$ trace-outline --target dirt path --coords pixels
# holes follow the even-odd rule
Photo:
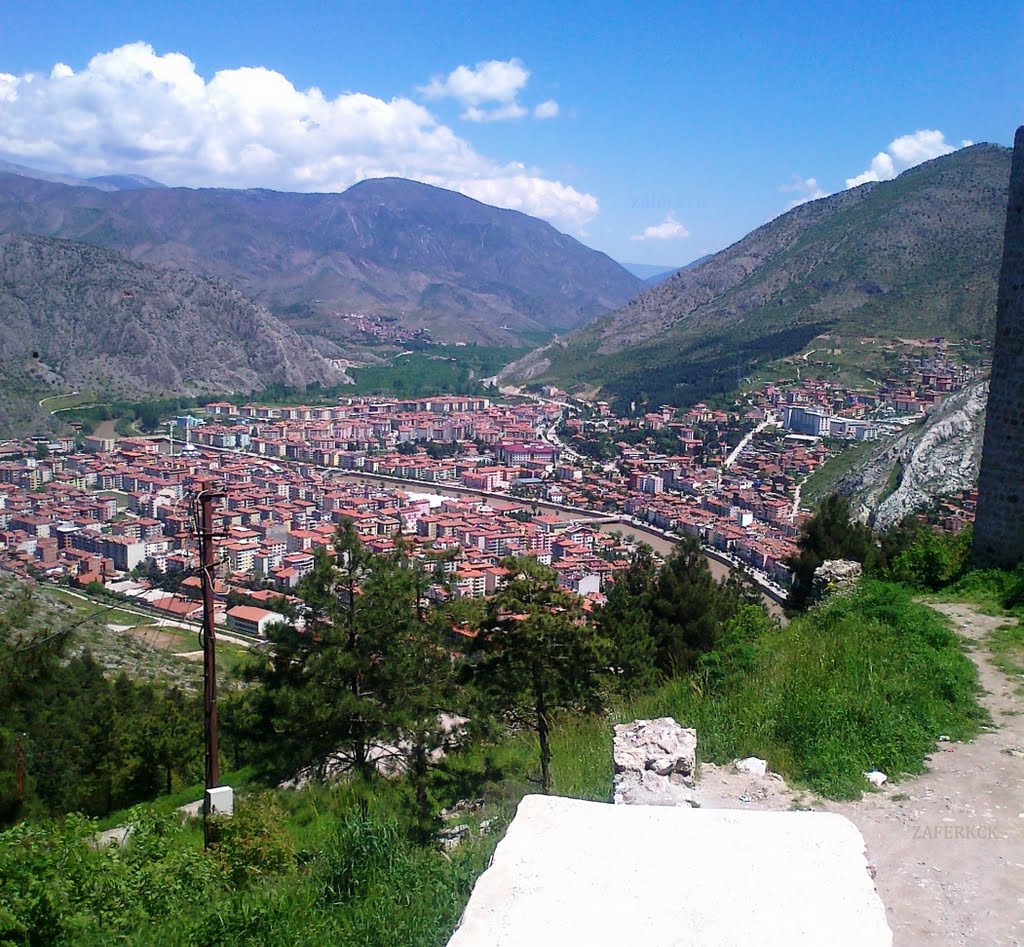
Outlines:
[[[983,615],[966,605],[933,605],[950,618],[959,632],[968,640],[995,728],[981,733],[976,740],[965,744],[939,742],[929,764],[929,771],[851,803],[824,802],[787,788],[775,779],[735,775],[724,768],[702,767],[700,790],[703,805],[711,807],[784,809],[804,804],[810,808],[842,813],[859,827],[867,843],[869,859],[876,868],[876,886],[886,907],[896,946],[947,945],[978,947],[1024,946],[1024,697],[1014,692],[1018,684],[993,666],[983,638],[1007,620]]]

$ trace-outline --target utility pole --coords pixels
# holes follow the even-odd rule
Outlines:
[[[213,502],[225,495],[213,491],[209,482],[204,482],[197,497],[200,516],[199,544],[201,581],[203,597],[204,707],[205,735],[205,792],[203,809],[204,821],[204,844],[207,848],[210,842],[209,821],[212,806],[210,791],[217,788],[219,780],[216,679],[214,604],[214,588],[216,559],[213,526]]]
[[[25,791],[24,756],[24,745],[23,747],[24,734],[19,734],[16,738],[15,744],[16,756],[16,773],[17,797],[19,802],[24,801]]]

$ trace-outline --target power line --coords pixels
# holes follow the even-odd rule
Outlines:
[[[66,627],[41,638],[36,638],[19,648],[14,649],[0,658],[0,665],[22,653],[33,650],[46,644],[51,641],[69,634],[86,623],[97,619],[111,611],[123,607],[123,603],[114,602],[106,606],[102,606],[101,610],[85,616]],[[94,604],[99,604],[86,597],[85,600]]]

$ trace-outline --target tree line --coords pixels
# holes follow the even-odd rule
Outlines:
[[[94,817],[171,791],[178,785],[193,783],[202,772],[202,717],[197,696],[161,682],[136,680],[122,672],[112,678],[88,650],[72,654],[72,638],[58,629],[21,630],[33,607],[31,592],[27,588],[0,618],[0,826],[23,819],[77,811]]]

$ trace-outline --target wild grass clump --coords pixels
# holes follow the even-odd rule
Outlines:
[[[1012,621],[993,630],[987,637],[987,643],[992,654],[993,662],[1004,674],[1018,681],[1016,691],[1024,695],[1024,624]]]
[[[234,819],[218,824],[216,845],[206,854],[194,824],[139,808],[132,813],[133,833],[124,847],[97,848],[94,840],[95,822],[76,815],[40,823],[22,823],[0,835],[0,944],[93,944],[117,942],[194,947],[211,944],[265,945],[442,945],[450,938],[475,880],[489,859],[498,835],[471,837],[450,854],[412,840],[407,823],[374,805],[358,805],[358,792],[348,788],[262,794],[240,804]]]
[[[944,589],[941,596],[943,600],[966,601],[977,605],[987,612],[994,614],[1008,613],[1019,618],[1024,618],[1024,565],[1018,565],[1015,570],[1009,571],[994,569],[970,571],[957,581]]]
[[[866,582],[854,593],[808,613],[786,627],[764,634],[755,642],[753,665],[710,686],[699,676],[676,680],[638,705],[653,715],[667,714],[698,730],[702,758],[720,763],[751,755],[761,756],[789,779],[833,798],[854,798],[867,788],[863,772],[878,767],[891,778],[922,771],[940,733],[960,741],[974,736],[985,715],[976,700],[978,689],[976,669],[962,651],[960,641],[944,619],[926,606],[913,602],[908,591],[888,583]]]

